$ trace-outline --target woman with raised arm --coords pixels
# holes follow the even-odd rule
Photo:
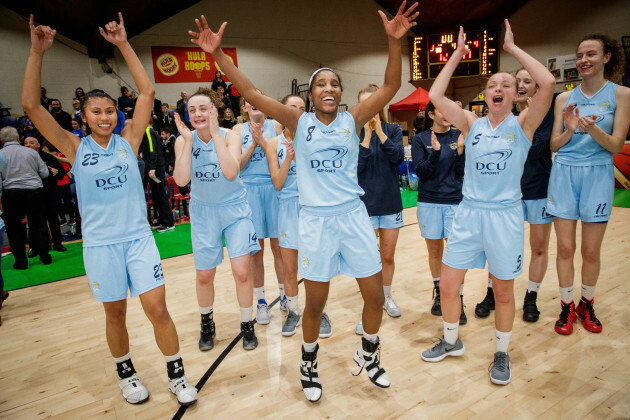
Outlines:
[[[301,313],[298,303],[298,220],[300,208],[296,173],[295,152],[292,145],[295,134],[285,128],[279,136],[263,142],[261,126],[255,126],[252,131],[255,141],[262,146],[267,158],[269,170],[274,187],[279,191],[278,230],[279,235],[278,240],[281,252],[284,271],[284,289],[286,296],[287,317],[281,331],[283,336],[293,336],[301,322]],[[306,111],[304,99],[296,95],[288,95],[281,100],[282,104],[298,109],[302,112]],[[320,323],[320,338],[322,328]]]
[[[561,312],[554,328],[558,334],[571,334],[576,315],[582,319],[582,325],[587,331],[598,333],[602,331],[602,324],[595,315],[593,305],[595,289],[599,275],[601,246],[612,208],[614,192],[613,154],[619,152],[624,144],[630,122],[630,89],[611,82],[623,74],[625,67],[625,55],[619,42],[605,35],[595,34],[586,36],[578,43],[576,66],[583,82],[576,88],[557,97],[555,107],[555,118],[550,145],[552,151],[557,152],[551,171],[548,194],[548,212],[554,216],[553,222],[557,240],[557,258],[556,262],[561,298]],[[574,258],[576,247],[576,227],[578,218],[582,220],[582,240],[581,299],[576,310],[573,302]]]
[[[378,239],[382,266],[383,285],[385,300],[383,308],[390,317],[401,317],[401,311],[391,295],[391,288],[393,281],[395,266],[394,258],[400,227],[403,227],[402,203],[398,179],[398,165],[404,161],[404,152],[401,126],[387,123],[384,109],[381,109],[363,128],[359,135],[360,140],[358,168],[358,184],[366,193],[360,197],[366,207],[373,228]],[[359,91],[358,98],[359,104],[367,99],[378,90],[378,85],[372,83]],[[359,335],[363,335],[362,322],[360,319],[354,331]]]
[[[125,128],[120,136],[113,133],[117,120],[115,101],[102,90],[87,92],[82,101],[82,117],[92,133],[82,139],[61,128],[39,101],[43,55],[52,45],[56,31],[47,26],[34,26],[34,16],[30,16],[31,47],[25,73],[22,95],[23,106],[40,132],[69,159],[76,182],[79,206],[83,222],[83,257],[89,284],[96,300],[103,302],[106,318],[106,336],[110,351],[116,363],[119,377],[119,385],[126,401],[133,404],[142,403],[149,398],[148,391],[139,380],[130,358],[128,333],[126,325],[127,297],[128,289],[132,297],[139,296],[144,311],[153,326],[156,341],[166,361],[170,389],[176,396],[181,405],[191,405],[197,400],[197,390],[186,379],[180,354],[177,331],[166,307],[164,280],[159,253],[146,218],[144,194],[136,161],[138,149],[150,117],[154,94],[154,89],[144,68],[128,42],[122,14],[118,12],[119,22],[113,21],[98,29],[104,38],[118,47],[127,64],[140,93],[137,104],[135,117]]]
[[[253,285],[257,307],[256,316],[257,323],[261,325],[269,324],[270,320],[264,289],[265,280],[264,259],[264,239],[268,237],[274,260],[274,265],[280,293],[280,308],[286,311],[286,297],[284,293],[284,279],[282,257],[278,242],[278,194],[272,182],[266,157],[263,149],[264,143],[275,137],[281,132],[281,126],[269,118],[262,112],[241,98],[241,106],[242,114],[248,120],[244,123],[237,124],[231,129],[242,138],[242,153],[240,159],[241,176],[247,192],[247,200],[252,211],[252,218],[261,250],[252,256],[250,260],[249,280]],[[254,126],[260,126],[263,135],[256,138],[252,137],[252,130]]]
[[[412,158],[414,167],[419,180],[418,190],[417,218],[421,235],[425,240],[427,246],[429,267],[434,283],[432,315],[442,316],[441,306],[440,283],[444,242],[449,236],[455,212],[462,199],[462,187],[464,172],[464,139],[459,130],[452,128],[451,124],[431,101],[425,108],[425,130],[415,135],[412,141]],[[463,283],[460,287],[461,311],[459,322],[461,326],[467,322],[463,302]]]
[[[251,254],[260,250],[252,221],[252,214],[247,202],[246,191],[240,176],[241,140],[235,132],[219,127],[218,112],[224,106],[215,91],[207,89],[200,89],[188,99],[187,105],[191,123],[195,130],[191,132],[176,112],[175,119],[180,134],[175,143],[176,160],[173,176],[178,185],[184,186],[191,182],[190,220],[194,262],[196,270],[196,291],[201,317],[199,349],[204,352],[214,347],[215,325],[213,320],[214,282],[217,266],[223,261],[223,235],[228,250],[240,309],[241,321],[240,327],[243,334],[243,346],[245,350],[254,350],[258,344],[252,321],[252,309],[253,289],[247,275]]]
[[[227,23],[223,22],[217,34],[210,30],[204,16],[196,21],[199,33],[189,32],[193,37],[191,41],[213,55],[218,64],[250,104],[278,121],[292,132],[296,133],[293,144],[296,156],[299,199],[301,207],[298,232],[299,274],[305,278],[306,300],[302,326],[303,332],[302,361],[300,370],[303,390],[308,400],[314,402],[320,399],[322,392],[317,370],[317,341],[322,312],[327,300],[330,279],[341,272],[356,278],[364,300],[362,319],[364,332],[361,346],[354,355],[355,362],[366,370],[371,381],[380,387],[387,387],[391,384],[384,370],[380,367],[378,331],[381,323],[384,300],[380,259],[375,236],[364,205],[358,197],[364,193],[357,183],[357,167],[360,129],[393,98],[401,83],[401,52],[400,39],[415,23],[418,12],[413,12],[417,4],[405,10],[404,0],[397,14],[391,21],[379,10],[389,42],[389,55],[383,85],[367,99],[343,113],[337,113],[342,91],[340,78],[334,71],[324,68],[314,72],[309,82],[309,97],[314,107],[314,113],[303,113],[298,109],[280,103],[261,94],[220,50],[221,39]]]
[[[462,191],[463,199],[456,211],[443,260],[440,288],[444,334],[435,346],[422,353],[422,360],[436,363],[448,356],[462,356],[466,349],[457,334],[461,307],[459,289],[469,268],[484,268],[487,260],[489,274],[493,281],[495,305],[496,350],[490,373],[490,380],[496,384],[507,384],[511,381],[510,361],[507,353],[515,314],[513,286],[515,277],[522,273],[524,232],[520,182],[524,165],[534,133],[550,107],[556,80],[544,66],[515,45],[509,23],[506,18],[503,49],[517,59],[540,87],[527,110],[517,117],[512,114],[512,105],[517,96],[517,85],[514,75],[507,73],[493,74],[486,86],[485,99],[489,112],[486,117],[478,118],[444,96],[451,77],[462,57],[468,53],[464,32],[460,26],[456,50],[439,74],[428,95],[437,108],[465,137],[465,174]]]

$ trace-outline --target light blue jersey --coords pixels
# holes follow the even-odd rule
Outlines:
[[[136,157],[129,143],[117,134],[112,134],[107,149],[102,148],[89,136],[83,138],[77,150],[75,161],[71,171],[75,178],[79,209],[82,219],[83,246],[98,246],[130,241],[152,235],[146,216],[146,203]]]
[[[465,140],[465,174],[462,192],[465,200],[470,202],[473,207],[477,203],[485,206],[502,207],[521,206],[521,193],[520,180],[523,174],[524,164],[531,146],[531,141],[527,138],[515,116],[511,114],[493,130],[487,117],[477,119],[472,126],[468,135]]]
[[[241,178],[238,174],[234,179],[230,180],[225,177],[219,163],[218,157],[213,139],[206,143],[201,140],[195,130],[193,134],[192,156],[191,169],[191,198],[207,204],[221,204],[232,201],[245,198],[246,194],[244,185]],[[220,132],[225,138],[229,130],[220,127]]]
[[[284,184],[277,197],[282,200],[291,198],[298,197],[298,191],[296,169],[296,162],[292,161]],[[286,158],[287,148],[282,142],[287,141],[283,132],[278,137],[277,150],[277,154],[279,167],[281,167]]]
[[[257,144],[247,164],[243,169],[241,174],[244,182],[248,184],[272,183],[265,152]],[[242,141],[242,151],[243,153],[250,147],[253,140],[252,135],[249,131],[250,123],[248,122],[243,125],[241,133]],[[275,122],[272,120],[266,119],[263,125],[263,137],[267,142],[272,138],[277,136]]]
[[[358,183],[357,171],[359,146],[360,141],[356,133],[356,129],[353,117],[349,112],[337,113],[337,118],[328,126],[319,121],[313,113],[303,113],[299,119],[293,145],[296,153],[296,160],[298,169],[297,178],[298,186],[300,193],[299,198],[301,206],[333,206],[351,202],[365,193]]]
[[[608,134],[612,134],[614,118],[616,107],[616,97],[617,85],[608,81],[598,92],[589,99],[582,93],[581,86],[569,92],[566,105],[575,104],[581,117],[589,117],[597,114],[596,125]],[[612,153],[599,144],[586,132],[581,132],[578,127],[567,144],[559,149],[555,161],[569,166],[588,166],[609,164],[613,163]]]

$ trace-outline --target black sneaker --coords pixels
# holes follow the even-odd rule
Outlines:
[[[52,263],[52,256],[51,258],[50,254],[47,253],[45,254],[40,254],[40,260],[44,265],[48,265]]]
[[[213,340],[215,337],[215,325],[214,320],[208,317],[205,320],[203,314],[202,317],[200,336],[198,345],[200,351],[206,351],[211,350],[214,346]]]
[[[490,286],[487,290],[487,293],[484,299],[480,303],[476,305],[475,309],[475,313],[477,317],[481,318],[485,318],[490,315],[490,311],[495,309],[495,302],[494,297],[493,290]]]
[[[459,320],[459,324],[462,325],[466,324],[467,322],[467,317],[464,311],[465,306],[463,303],[463,295],[460,295],[461,303],[461,311]]]
[[[432,300],[433,298],[433,304],[431,308],[431,314],[433,315],[440,316],[442,315],[441,308],[441,300],[440,295],[439,282],[434,282],[434,286]]]
[[[243,348],[246,350],[252,350],[256,348],[258,344],[258,340],[255,334],[253,322],[249,321],[247,322],[241,322],[241,329],[243,337]]]
[[[33,258],[39,255],[39,254],[34,248],[30,248],[28,251],[27,256],[28,254],[28,258]]]
[[[523,320],[527,322],[534,322],[538,321],[540,313],[538,309],[536,304],[537,296],[537,292],[533,291],[528,291],[525,296],[524,300],[523,309]]]

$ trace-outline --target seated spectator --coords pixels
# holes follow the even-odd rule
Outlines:
[[[162,149],[165,161],[164,165],[168,176],[171,176],[174,168],[175,160],[174,144],[175,144],[176,137],[167,126],[160,129],[160,134],[162,141]]]
[[[62,128],[66,130],[71,132],[72,130],[71,120],[72,118],[67,112],[63,111],[61,103],[59,99],[50,99],[50,112],[53,117]]]
[[[75,89],[75,94],[74,99],[81,101],[85,95],[84,90],[80,87],[79,87]]]
[[[38,140],[42,141],[42,136],[33,124],[26,113],[25,111],[23,116],[18,119],[18,125],[17,127],[19,135],[20,142],[23,143],[24,139],[31,136],[38,138]]]
[[[224,113],[223,117],[220,122],[220,126],[224,128],[231,129],[235,124],[236,126],[237,121],[231,108],[228,107],[224,109]]]
[[[85,137],[85,135],[81,125],[82,123],[81,119],[77,117],[73,117],[71,122],[72,126],[72,133],[81,138]]]
[[[78,118],[80,121],[80,125],[82,125],[83,124],[81,116],[81,102],[80,100],[75,98],[72,102],[73,108],[72,117],[74,118]]]
[[[218,86],[222,86],[225,90],[227,87],[227,85],[225,81],[222,77],[222,73],[221,72],[217,70],[215,74],[215,78],[212,82],[211,88],[216,92]]]
[[[117,101],[118,105],[118,109],[122,111],[127,119],[131,118],[133,114],[134,103],[133,99],[129,90],[125,85],[120,88],[121,94]]]
[[[57,194],[57,181],[64,177],[65,171],[59,161],[51,154],[43,151],[38,140],[34,137],[30,137],[24,140],[24,146],[35,150],[39,155],[46,165],[50,173],[48,177],[42,179],[43,187],[43,201],[39,204],[45,206],[45,213],[46,221],[52,242],[52,249],[62,252],[67,250],[62,244],[62,238],[58,213],[58,204],[59,198]],[[38,255],[34,242],[33,234],[29,231],[29,248],[28,257],[32,258]]]
[[[50,99],[46,96],[47,92],[45,88],[42,85],[40,93],[40,102],[43,107],[48,110],[49,110],[49,105]]]
[[[11,116],[11,113],[8,111],[12,108],[5,107],[0,101],[0,128],[7,126],[13,127],[17,127],[18,121],[19,120],[15,117]]]

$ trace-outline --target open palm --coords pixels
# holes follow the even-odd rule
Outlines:
[[[199,32],[189,31],[189,33],[192,37],[191,42],[197,45],[205,51],[212,54],[220,47],[222,38],[227,22],[223,22],[217,33],[212,32],[204,15],[202,15],[201,19],[194,19]]]
[[[419,12],[413,13],[413,10],[419,5],[416,2],[405,11],[406,0],[401,5],[396,15],[391,21],[388,21],[386,16],[383,12],[379,10],[379,13],[382,19],[385,30],[388,36],[398,39],[402,38],[409,29],[417,24],[414,21],[419,14]]]

